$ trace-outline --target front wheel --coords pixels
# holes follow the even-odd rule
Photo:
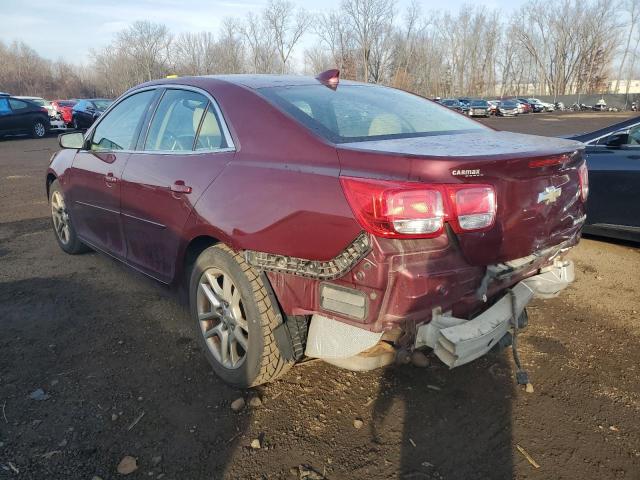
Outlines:
[[[223,244],[216,244],[203,251],[196,261],[190,277],[190,306],[198,340],[214,370],[226,383],[239,388],[251,387],[275,380],[289,370],[294,362],[285,360],[275,340],[274,331],[280,324],[280,318],[263,282],[258,273],[246,262],[242,256]]]
[[[78,254],[89,250],[89,248],[81,242],[72,223],[71,218],[67,209],[63,193],[60,187],[58,180],[54,180],[50,186],[49,193],[49,202],[51,207],[52,219],[52,224],[57,242],[63,251],[70,254]]]

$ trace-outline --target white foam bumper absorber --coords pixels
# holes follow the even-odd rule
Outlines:
[[[317,314],[313,314],[308,333],[305,354],[310,357],[328,359],[347,358],[358,354],[376,345],[380,340],[383,334],[370,331],[341,322]]]

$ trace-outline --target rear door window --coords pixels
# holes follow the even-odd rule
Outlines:
[[[11,98],[9,100],[10,107],[15,111],[27,109],[30,105],[28,103],[24,101]]]
[[[91,143],[91,150],[97,151],[126,150],[132,149],[138,133],[141,122],[147,112],[147,109],[151,100],[155,94],[155,90],[147,90],[130,96],[120,102],[118,105],[102,118],[95,130]]]
[[[6,98],[0,98],[0,116],[8,115],[11,114],[11,109],[8,102]]]
[[[213,106],[210,102],[199,129],[198,136],[196,143],[196,150],[218,150],[228,147],[221,125],[220,120],[216,114]]]
[[[208,98],[201,94],[188,90],[168,89],[162,97],[150,126],[143,149],[145,151],[190,151],[194,149],[195,139],[203,117],[209,103]],[[221,137],[217,123],[214,118],[206,122],[206,131],[202,138],[203,143],[205,135],[212,143],[216,143],[216,137]]]

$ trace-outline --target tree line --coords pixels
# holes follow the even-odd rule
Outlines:
[[[139,20],[114,35],[110,45],[91,51],[89,61],[84,66],[44,59],[24,43],[0,44],[0,89],[16,94],[35,94],[50,97],[116,96],[135,84],[169,75],[192,75],[238,73],[301,73],[314,74],[329,68],[340,68],[342,78],[387,84],[428,96],[496,96],[532,94],[562,95],[576,93],[603,93],[609,89],[621,94],[619,80],[631,79],[637,72],[638,47],[640,43],[640,0],[530,0],[509,16],[498,10],[468,5],[456,11],[423,11],[417,1],[400,10],[393,0],[344,0],[337,10],[313,14],[287,0],[271,0],[262,11],[249,13],[244,18],[225,18],[216,32],[191,32],[175,34],[165,25]]]

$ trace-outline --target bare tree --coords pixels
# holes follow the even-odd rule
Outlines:
[[[310,26],[312,18],[303,8],[296,9],[292,2],[285,0],[271,0],[267,7],[263,13],[266,26],[274,40],[281,64],[281,73],[285,73],[287,68],[287,63],[293,49]]]
[[[342,7],[342,11],[351,22],[360,51],[363,72],[362,79],[367,82],[370,80],[370,72],[371,56],[375,43],[379,40],[381,36],[386,34],[393,19],[395,0],[343,0]]]
[[[619,83],[622,76],[626,60],[629,54],[631,42],[636,25],[640,19],[640,0],[626,0],[624,3],[629,16],[629,21],[627,35],[622,58],[620,62],[618,72],[614,89],[614,93],[618,93],[619,89]]]

